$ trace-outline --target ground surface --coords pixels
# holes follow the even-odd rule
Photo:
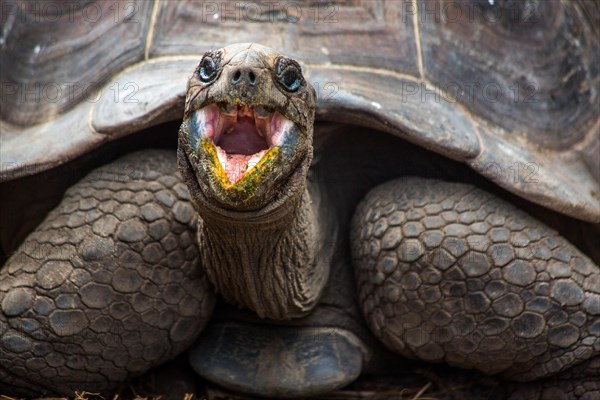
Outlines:
[[[501,400],[505,398],[501,382],[497,379],[466,371],[454,370],[440,366],[430,366],[418,365],[401,376],[366,376],[345,388],[318,397],[318,399],[329,400],[371,399],[408,400]],[[75,393],[70,397],[42,397],[36,400],[123,400],[127,399],[142,400],[254,400],[259,398],[233,393],[210,384],[198,377],[188,370],[181,359],[159,368],[142,377],[123,384],[114,394],[101,394],[82,391]],[[17,400],[17,398],[0,394],[0,400]]]

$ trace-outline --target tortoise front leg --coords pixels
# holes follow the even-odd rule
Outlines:
[[[403,178],[381,185],[370,192],[357,209],[352,225],[352,248],[360,300],[365,317],[374,334],[391,349],[405,356],[465,368],[474,368],[488,374],[499,374],[514,381],[531,381],[551,376],[594,357],[585,373],[594,374],[595,380],[581,374],[576,397],[598,396],[600,389],[597,362],[600,351],[600,271],[594,263],[558,234],[530,216],[492,195],[469,185],[416,178]],[[538,387],[551,391],[551,380]]]
[[[0,383],[11,393],[55,392],[72,395],[75,390],[91,391],[108,389],[130,376],[137,375],[183,351],[196,337],[205,324],[213,308],[214,296],[199,265],[198,248],[195,237],[196,215],[188,200],[187,190],[176,170],[175,153],[166,151],[145,151],[132,154],[94,171],[67,191],[62,201],[28,237],[0,272]]]

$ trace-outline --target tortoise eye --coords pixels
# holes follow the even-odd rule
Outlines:
[[[277,63],[276,70],[277,80],[284,89],[290,92],[295,92],[303,85],[304,81],[301,71],[300,66],[293,60],[285,58],[281,58]]]
[[[218,54],[212,53],[207,53],[203,58],[200,63],[197,69],[197,75],[201,81],[207,83],[212,81],[217,75],[220,65],[220,58]]]

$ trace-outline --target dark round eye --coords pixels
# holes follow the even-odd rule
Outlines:
[[[278,82],[283,86],[283,88],[290,92],[295,92],[302,86],[303,82],[303,77],[299,65],[295,61],[287,59],[280,59],[276,69]]]
[[[205,82],[209,82],[213,80],[216,76],[219,68],[219,60],[214,56],[217,56],[212,54],[208,54],[203,57],[197,69],[197,74],[201,81]]]

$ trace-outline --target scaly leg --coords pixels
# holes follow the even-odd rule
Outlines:
[[[507,379],[526,382],[553,376],[590,359],[587,368],[576,377],[572,374],[566,398],[585,399],[599,397],[598,356],[600,352],[600,270],[594,263],[553,230],[509,204],[473,186],[418,178],[402,178],[387,183],[372,190],[358,207],[352,225],[352,249],[360,301],[367,323],[378,338],[392,350],[405,356],[465,368],[473,368],[489,374],[500,374]],[[548,392],[561,377],[557,376],[538,386]]]
[[[75,390],[103,390],[171,358],[188,347],[204,326],[212,311],[215,298],[200,267],[196,233],[196,215],[189,201],[186,187],[178,173],[174,152],[153,150],[134,153],[94,171],[67,191],[62,201],[30,235],[0,271],[0,385],[11,393],[39,393],[56,392],[72,395]]]

